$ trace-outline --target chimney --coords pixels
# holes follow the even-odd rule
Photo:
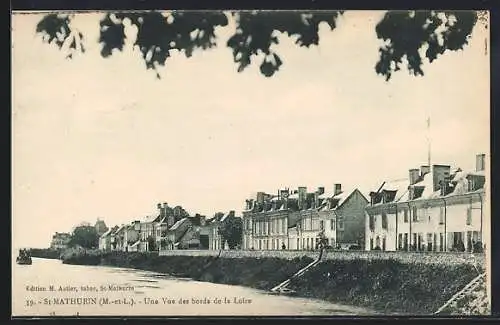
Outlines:
[[[342,192],[342,188],[340,183],[336,183],[335,185],[334,183],[334,196],[340,194]]]
[[[257,203],[262,204],[264,203],[264,192],[257,192],[257,199],[256,197]]]
[[[420,175],[420,170],[418,168],[414,168],[409,170],[409,179],[410,185],[412,185],[418,182]]]
[[[313,208],[317,209],[319,206],[319,191],[316,191],[314,194],[314,204]]]
[[[298,187],[298,204],[299,210],[303,210],[305,208],[306,202],[307,187],[300,186],[302,187]]]
[[[476,171],[484,171],[485,169],[485,154],[477,154],[476,157]]]
[[[252,209],[252,205],[253,201],[252,199],[247,199],[246,202],[246,210],[250,210]]]
[[[227,217],[231,217],[229,218],[235,217],[235,211],[234,210],[230,210],[229,212],[229,216]]]
[[[325,188],[323,187],[318,187],[317,191],[318,193],[318,195],[320,195],[324,194],[325,190]]]
[[[157,206],[158,211],[159,209],[160,218],[163,218],[164,214],[164,210],[161,203],[158,203]]]
[[[420,168],[420,174],[423,178],[424,175],[429,173],[430,171],[430,166],[426,165],[422,165]]]
[[[450,175],[450,166],[448,165],[433,165],[432,168],[433,186],[433,190],[434,192],[438,190],[439,190],[441,181],[449,181]]]

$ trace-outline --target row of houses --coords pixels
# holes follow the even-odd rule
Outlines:
[[[318,248],[321,241],[331,248],[394,251],[470,251],[483,244],[486,217],[485,202],[485,154],[478,154],[475,169],[468,171],[441,164],[426,165],[409,169],[408,177],[394,181],[383,181],[374,189],[365,195],[359,188],[344,188],[343,184],[337,183],[330,188],[320,187],[310,190],[303,186],[293,190],[287,188],[278,190],[275,195],[258,191],[255,196],[247,200],[241,217],[235,215],[234,211],[208,218],[199,215],[191,216],[180,207],[171,208],[165,203],[157,205],[157,215],[109,229],[100,237],[99,248],[103,250],[138,251],[157,251],[177,249],[215,249],[228,248],[221,231],[225,224],[235,220],[242,228],[236,227],[241,239],[238,248],[252,250],[313,250]]]
[[[334,184],[331,189],[319,187],[310,192],[306,187],[300,187],[296,190],[279,189],[275,195],[259,191],[254,198],[246,200],[246,206],[243,212],[242,249],[274,250],[279,249],[304,250],[317,249],[321,238],[332,248],[398,251],[471,251],[475,247],[482,246],[484,236],[485,204],[485,154],[478,154],[476,158],[476,169],[467,172],[459,168],[452,169],[449,165],[428,165],[410,169],[407,178],[394,181],[382,181],[380,185],[366,196],[357,188],[345,190],[341,184]]]
[[[181,207],[170,208],[167,203],[157,204],[157,216],[149,216],[141,220],[137,220],[130,223],[119,226],[115,226],[100,236],[99,241],[99,249],[106,251],[157,251],[179,249],[211,249],[216,250],[224,247],[228,243],[222,238],[221,229],[228,222],[242,219],[235,216],[235,211],[230,211],[224,214],[220,213],[215,214],[212,218],[207,218],[198,214],[191,216],[186,213]]]

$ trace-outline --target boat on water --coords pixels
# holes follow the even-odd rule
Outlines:
[[[22,248],[19,252],[19,254],[16,259],[17,264],[24,265],[31,265],[32,263],[32,259],[28,251],[23,249]]]

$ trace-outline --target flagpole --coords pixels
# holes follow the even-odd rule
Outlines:
[[[427,135],[428,153],[427,162],[429,167],[431,167],[431,147],[430,130],[430,118],[428,115],[427,122]]]

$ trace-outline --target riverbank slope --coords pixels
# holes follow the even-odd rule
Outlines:
[[[386,314],[401,314],[428,315],[433,313],[451,297],[481,272],[484,272],[484,255],[478,255],[471,259],[470,255],[460,254],[451,254],[347,252],[328,252],[319,264],[303,276],[291,282],[289,286],[298,296],[321,299],[332,302],[373,309]],[[268,291],[317,258],[318,252],[272,252],[268,253],[237,251],[224,251],[220,256],[215,252],[172,251],[165,256],[160,256],[156,253],[136,252],[110,252],[104,253],[94,251],[76,254],[63,254],[63,263],[69,264],[102,265],[131,268],[168,274],[174,276],[215,283],[245,286]],[[452,309],[445,313],[455,313]]]

